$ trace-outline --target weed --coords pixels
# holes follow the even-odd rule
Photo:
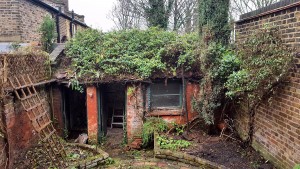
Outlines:
[[[143,144],[144,147],[148,146],[151,143],[149,142],[153,142],[154,132],[162,132],[167,130],[168,126],[166,122],[163,119],[159,118],[153,117],[148,119],[147,119],[143,126],[142,134]]]
[[[168,149],[175,150],[189,147],[191,144],[190,142],[183,140],[176,140],[168,138],[164,136],[160,136],[157,138],[158,144],[159,144],[161,149]]]

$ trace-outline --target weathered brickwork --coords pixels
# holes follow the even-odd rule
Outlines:
[[[21,21],[20,19],[21,17],[19,9],[19,0],[0,0],[0,42],[15,41],[19,41],[21,38],[21,31],[20,29],[21,25]]]
[[[5,123],[6,134],[7,144],[9,150],[2,152],[5,153],[9,153],[9,168],[14,168],[15,159],[19,158],[20,151],[25,151],[33,145],[37,143],[39,137],[33,128],[31,122],[21,104],[19,100],[14,99],[13,95],[5,97],[2,101],[3,101],[3,111],[2,111]],[[50,100],[48,95],[48,91],[43,87],[37,89],[40,94],[40,96],[43,100],[44,105],[46,105],[46,109],[49,113],[50,105]]]
[[[0,0],[0,9],[1,13],[0,18],[0,42],[18,42],[38,44],[40,43],[40,39],[41,37],[39,31],[40,26],[42,23],[45,16],[50,15],[55,21],[58,14],[44,7],[41,7],[38,3],[34,3],[28,0]],[[52,0],[41,0],[44,2],[58,10],[60,6],[63,13],[71,18],[68,19],[62,16],[59,16],[60,39],[61,41],[65,35],[65,39],[70,39],[71,35],[70,30],[70,26],[72,13],[68,9],[68,5],[64,5],[69,2],[66,0],[62,0],[66,2],[56,2]],[[84,16],[76,14],[74,16],[75,20],[79,21],[84,23]],[[80,30],[84,28],[82,25],[77,24],[74,21],[73,25],[76,25],[77,30]]]
[[[135,85],[127,85],[127,91],[133,91],[135,88],[134,93],[127,93],[126,113],[127,113],[126,117],[127,125],[127,136],[130,143],[134,138],[139,137],[142,131],[143,121],[145,117],[143,116],[149,117],[153,116],[162,118],[166,121],[170,123],[174,122],[178,124],[183,124],[187,123],[186,116],[183,112],[182,108],[174,109],[167,109],[151,110],[151,112],[146,112],[148,111],[143,109],[143,92],[142,85],[137,84]],[[193,111],[192,106],[192,102],[193,98],[196,98],[199,93],[199,84],[197,83],[188,82],[186,86],[185,95],[186,93],[186,100],[188,117],[189,121],[193,120],[199,114]],[[148,107],[147,102],[146,100],[146,107]],[[132,89],[128,90],[129,88],[133,88]]]
[[[263,103],[257,108],[254,123],[255,127],[252,146],[259,151],[268,159],[274,163],[279,168],[293,168],[296,163],[300,163],[300,56],[295,56],[296,71],[291,72],[289,77],[290,83],[283,85],[274,97],[272,103]],[[246,38],[254,31],[256,31],[266,26],[273,26],[278,27],[284,42],[288,45],[295,48],[295,52],[300,52],[300,4],[288,8],[267,13],[256,17],[252,17],[249,19],[245,19],[236,23],[237,43],[241,43]],[[246,106],[242,105],[235,116],[236,126],[242,138],[247,138],[248,130],[249,115],[247,113]]]

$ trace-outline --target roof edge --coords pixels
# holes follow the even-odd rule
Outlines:
[[[84,23],[76,19],[73,20],[72,17],[69,16],[65,14],[60,12],[60,11],[53,7],[39,0],[27,0],[30,1],[38,5],[51,11],[57,14],[58,14],[63,17],[67,19],[72,21],[72,20],[76,23],[84,27],[88,28],[90,26],[88,26]]]

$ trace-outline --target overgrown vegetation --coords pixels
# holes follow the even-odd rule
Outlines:
[[[174,77],[181,66],[184,66],[186,71],[190,70],[194,66],[196,65],[196,51],[198,39],[196,35],[192,34],[188,34],[183,36],[179,35],[174,32],[169,32],[156,28],[152,28],[144,31],[134,29],[104,33],[90,29],[77,33],[75,37],[67,44],[67,53],[72,59],[74,69],[78,78],[85,77],[99,78],[101,79],[110,76],[120,78],[123,76],[132,76],[138,79],[143,79],[148,78],[155,74],[163,73]]]
[[[163,136],[159,136],[157,137],[158,145],[159,145],[161,149],[165,149],[176,150],[189,147],[191,144],[190,142],[183,140],[179,140],[171,139],[167,137]]]
[[[239,101],[242,99],[248,102],[249,108],[249,113],[253,121],[255,107],[261,102],[263,97],[273,92],[276,87],[284,81],[291,67],[293,55],[292,51],[282,42],[279,32],[274,28],[265,28],[254,33],[246,39],[246,41],[238,45],[235,51],[221,45],[217,45],[213,43],[210,44],[207,50],[202,52],[201,57],[201,68],[205,75],[201,85],[202,91],[200,97],[194,101],[193,107],[196,109],[205,120],[207,124],[213,124],[215,119],[214,118],[214,113],[220,113],[228,101]],[[253,131],[253,123],[249,122],[250,130],[249,137],[250,139]]]
[[[201,117],[205,120],[206,124],[211,125],[209,124],[214,124],[214,115],[218,109],[219,110],[223,103],[225,98],[225,90],[224,85],[227,80],[229,75],[233,72],[239,70],[240,62],[235,53],[235,52],[228,47],[224,47],[223,45],[212,43],[207,49],[202,51],[201,58],[200,57],[201,63],[201,71],[203,72],[204,76],[200,85],[201,89],[200,96],[193,101],[193,108],[198,112],[199,112]]]
[[[42,47],[44,51],[49,52],[52,50],[54,42],[55,42],[56,34],[56,25],[54,19],[50,18],[52,17],[48,15],[46,16],[45,16],[39,30],[41,34],[41,37]]]
[[[162,132],[167,130],[168,129],[168,125],[167,124],[163,119],[154,117],[150,117],[152,118],[149,118],[145,121],[143,126],[142,133],[143,146],[145,147],[147,146],[154,141],[154,133],[157,132]]]

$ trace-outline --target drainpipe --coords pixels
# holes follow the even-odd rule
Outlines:
[[[72,39],[73,37],[73,30],[74,16],[74,10],[72,10],[72,19],[70,23],[70,33]]]
[[[59,7],[59,12],[56,17],[56,22],[57,36],[57,43],[60,43],[61,42],[60,33],[60,21],[61,7]]]

